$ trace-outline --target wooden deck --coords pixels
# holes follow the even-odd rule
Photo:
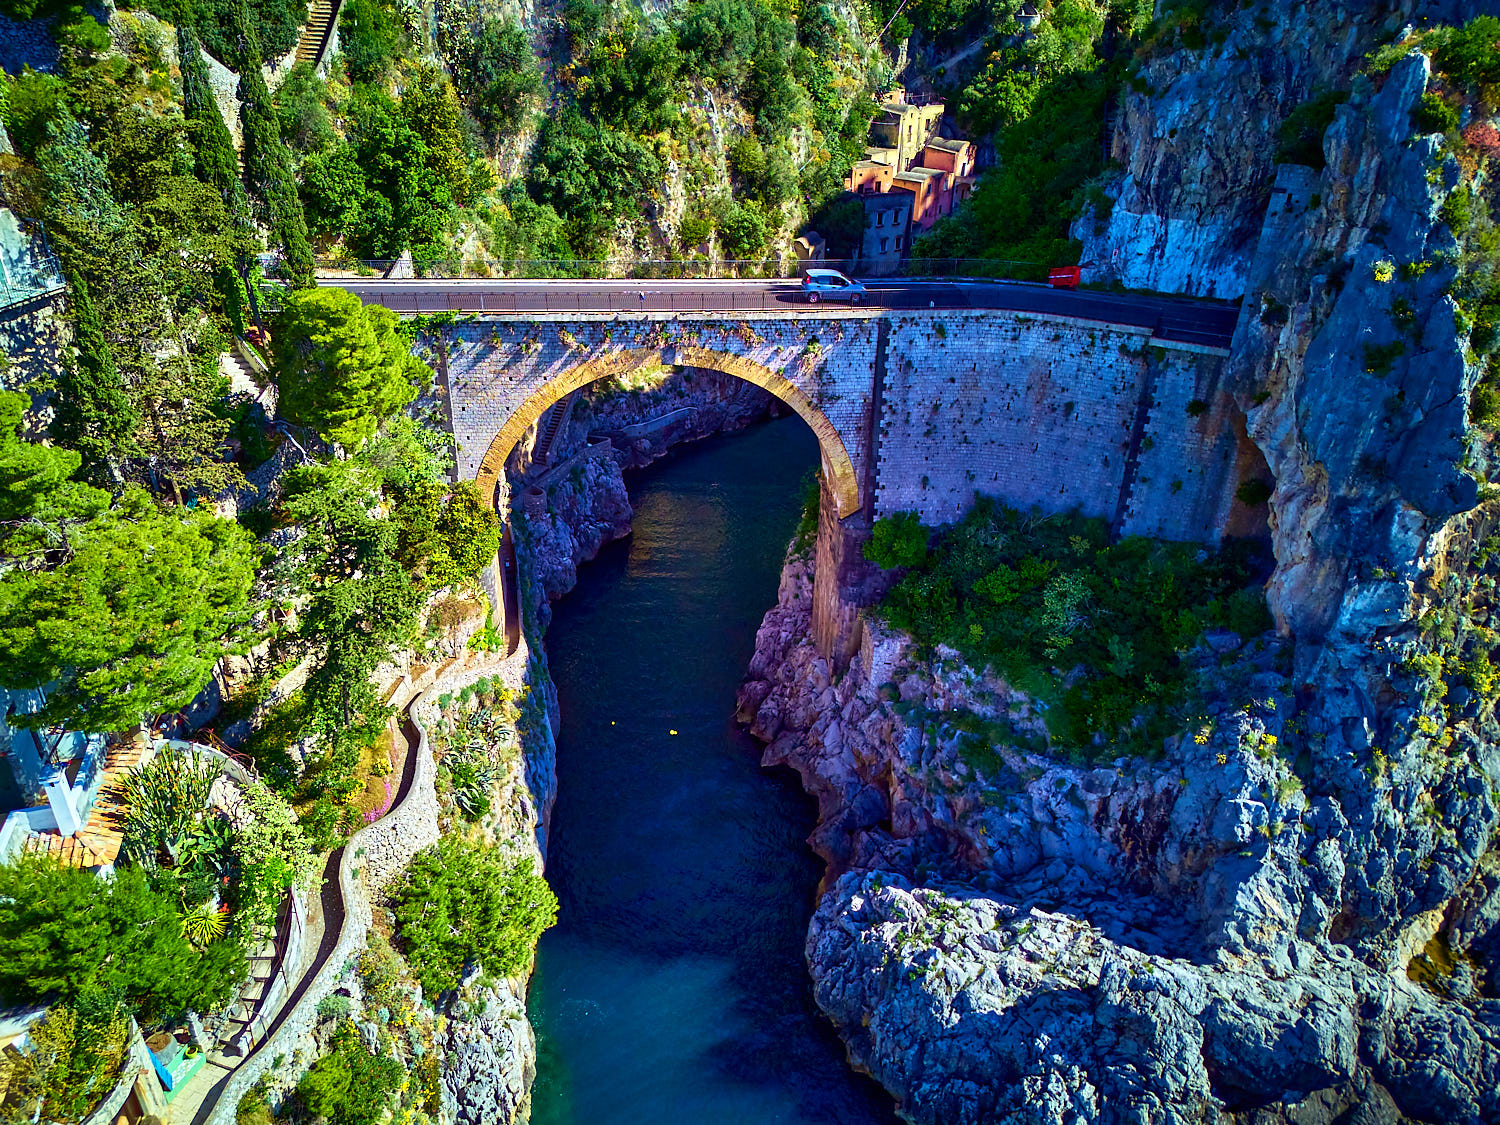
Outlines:
[[[146,747],[137,738],[111,746],[107,756],[96,801],[87,822],[75,836],[63,836],[54,831],[34,833],[25,841],[24,850],[27,854],[51,855],[66,867],[88,868],[113,863],[118,856],[122,839],[124,806],[119,803],[118,785],[122,778],[142,762]]]

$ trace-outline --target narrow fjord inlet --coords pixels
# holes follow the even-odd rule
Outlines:
[[[805,845],[815,811],[792,774],[759,769],[759,745],[735,727],[731,710],[762,613],[775,601],[778,567],[798,517],[801,479],[817,462],[816,440],[798,419],[788,419],[685,451],[633,480],[634,533],[581,571],[579,586],[559,604],[546,641],[560,702],[559,793],[552,823],[547,873],[561,903],[558,925],[541,941],[529,1007],[541,1044],[532,1120],[539,1125],[693,1122],[857,1125],[894,1120],[887,1095],[846,1068],[841,1044],[813,1006],[801,951],[821,866]]]

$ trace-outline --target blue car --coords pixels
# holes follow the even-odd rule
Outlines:
[[[868,294],[863,284],[849,278],[837,270],[816,268],[808,270],[802,281],[802,291],[808,303],[812,304],[822,300],[842,300],[856,305]]]

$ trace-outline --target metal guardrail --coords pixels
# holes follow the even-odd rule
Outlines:
[[[450,258],[406,263],[399,259],[369,260],[323,257],[314,261],[320,275],[376,280],[387,276],[397,265],[410,265],[411,277],[423,279],[572,280],[770,280],[798,278],[810,268],[836,269],[851,276],[866,276],[870,265],[857,259],[785,260],[619,260]],[[956,258],[913,258],[902,261],[894,272],[878,276],[903,279],[969,278],[1003,280],[1046,280],[1049,264],[1015,259]],[[269,273],[275,271],[275,259],[264,263]]]
[[[59,262],[38,223],[33,231],[24,229],[12,212],[0,206],[0,311],[54,295],[66,288]]]

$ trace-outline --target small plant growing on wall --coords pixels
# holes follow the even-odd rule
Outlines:
[[[1253,507],[1266,503],[1269,499],[1273,492],[1272,486],[1266,481],[1256,478],[1252,478],[1244,481],[1237,487],[1235,495],[1240,502],[1248,507]]]

